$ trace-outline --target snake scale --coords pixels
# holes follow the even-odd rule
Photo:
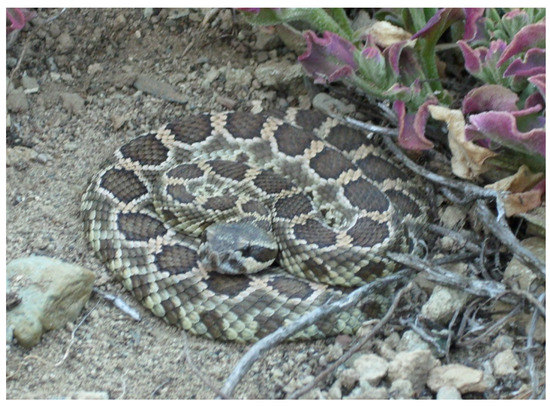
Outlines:
[[[281,113],[257,114],[235,112],[189,116],[131,140],[116,151],[113,159],[92,180],[83,196],[81,208],[87,236],[96,254],[132,294],[157,316],[195,334],[215,339],[243,342],[255,341],[320,305],[340,298],[346,290],[392,272],[396,266],[383,255],[388,251],[407,251],[409,243],[401,221],[404,215],[420,218],[427,212],[420,188],[402,168],[391,160],[380,146],[364,134],[318,112],[289,109]],[[292,339],[309,339],[354,332],[366,318],[359,307],[330,317],[296,334]]]

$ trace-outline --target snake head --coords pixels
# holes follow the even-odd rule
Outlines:
[[[227,274],[242,274],[259,272],[272,264],[276,258],[278,251],[277,242],[271,233],[251,222],[240,221],[232,223],[219,223],[209,226],[204,232],[204,241],[199,248],[198,253],[200,266],[207,271],[212,271]]]

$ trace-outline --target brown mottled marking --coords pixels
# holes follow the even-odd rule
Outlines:
[[[209,164],[216,173],[221,174],[225,177],[233,180],[240,181],[244,179],[247,171],[249,167],[239,162],[236,162],[224,160],[214,160],[208,162]]]
[[[357,149],[368,142],[368,141],[364,134],[358,131],[344,125],[339,124],[332,128],[329,134],[326,138],[327,143],[328,142],[339,150],[349,152]]]
[[[381,182],[387,179],[398,179],[407,180],[405,173],[396,166],[392,164],[380,157],[372,155],[366,157],[361,159],[356,162],[357,166],[370,176],[369,177],[376,181]]]
[[[189,116],[166,126],[166,129],[172,132],[176,141],[193,144],[194,143],[203,141],[210,136],[213,129],[209,115],[199,115],[197,116]]]
[[[185,185],[168,185],[166,189],[168,194],[172,196],[176,200],[181,203],[190,203],[194,201],[196,197],[192,194],[188,192]]]
[[[274,208],[276,213],[278,217],[282,218],[291,219],[301,214],[305,214],[313,212],[313,207],[311,201],[305,195],[301,194],[296,194],[278,199],[275,203]]]
[[[129,203],[135,199],[142,197],[147,192],[147,188],[135,173],[131,171],[123,169],[110,169],[103,175],[100,182],[100,186],[114,195],[118,199],[126,203]]]
[[[388,189],[385,193],[395,205],[401,213],[408,213],[414,216],[418,216],[422,215],[422,210],[418,203],[418,196],[416,200],[402,193]]]
[[[269,194],[277,194],[284,190],[288,190],[292,184],[288,181],[280,177],[268,172],[261,172],[252,180],[255,186]]]
[[[305,260],[304,263],[306,267],[307,271],[307,273],[312,273],[316,280],[325,280],[328,272],[327,266],[326,268],[322,263],[320,264],[312,258]]]
[[[178,165],[166,172],[166,176],[171,178],[192,179],[199,178],[204,175],[204,171],[200,168],[199,168],[197,164],[192,163],[190,164],[182,164]]]
[[[297,112],[295,119],[296,124],[306,130],[310,131],[318,127],[324,120],[326,116],[322,113],[317,111],[308,111],[302,110]]]
[[[151,133],[137,138],[120,148],[120,151],[124,158],[127,158],[143,166],[148,165],[152,165],[154,166],[159,165],[165,162],[168,156],[168,149],[161,141],[157,139],[155,133]]]
[[[389,235],[387,224],[375,221],[368,218],[359,218],[355,225],[348,230],[347,234],[353,238],[353,244],[362,247],[371,247],[380,242]],[[368,229],[368,233],[364,231]]]
[[[222,315],[216,310],[207,310],[199,313],[202,322],[205,326],[208,332],[212,338],[217,339],[222,338],[225,330],[225,326],[227,323]]]
[[[311,286],[307,283],[303,281],[293,278],[282,276],[274,276],[268,283],[268,285],[276,289],[284,294],[290,298],[306,298],[313,293]]]
[[[334,245],[336,242],[336,233],[320,223],[321,222],[310,219],[303,225],[299,224],[295,225],[294,234],[297,239],[302,239],[309,243],[313,243],[320,247],[326,247]]]
[[[341,154],[341,153],[329,148],[325,148],[310,160],[310,165],[323,179],[337,179],[343,172],[356,169],[354,165]]]
[[[258,137],[265,122],[265,117],[261,115],[252,116],[252,119],[249,114],[242,112],[236,112],[228,114],[226,128],[235,138],[250,139]]]
[[[293,127],[287,124],[282,124],[275,132],[274,137],[277,141],[278,146],[280,151],[290,156],[302,155],[309,146],[313,140],[312,136],[295,127]]]
[[[163,223],[159,220],[152,217],[151,215],[143,213],[119,213],[117,220],[119,230],[128,240],[147,241],[152,238],[160,237],[166,233],[166,229]]]
[[[206,209],[219,211],[223,211],[231,209],[234,207],[237,201],[238,197],[234,195],[227,195],[223,196],[214,196],[207,199],[203,206]]]
[[[197,264],[197,255],[196,251],[187,247],[179,245],[174,245],[172,246],[164,246],[161,252],[156,255],[156,259],[160,271],[166,271],[172,274],[185,273]]]
[[[229,275],[216,274],[214,277],[206,279],[205,281],[210,289],[218,294],[223,294],[231,297],[237,295],[241,292],[248,288],[250,283],[250,279],[246,276],[240,275]]]
[[[354,206],[367,211],[375,211],[382,213],[389,209],[390,202],[384,194],[376,187],[365,179],[361,178],[350,182],[344,188],[344,194]]]
[[[382,262],[371,261],[369,264],[362,267],[357,271],[356,275],[365,281],[369,282],[383,275],[388,265]]]

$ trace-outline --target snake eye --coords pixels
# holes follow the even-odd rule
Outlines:
[[[243,257],[251,257],[261,262],[266,262],[271,261],[276,257],[277,251],[268,247],[255,245],[251,245],[246,247],[241,250]]]

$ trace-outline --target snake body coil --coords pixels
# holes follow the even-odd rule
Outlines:
[[[392,272],[396,266],[383,255],[388,250],[405,251],[408,245],[400,218],[405,213],[420,218],[426,210],[421,196],[407,174],[387,157],[382,149],[363,134],[319,113],[291,109],[280,115],[256,115],[238,112],[191,116],[153,132],[137,137],[117,150],[113,162],[96,175],[82,198],[82,211],[87,235],[98,256],[135,296],[156,315],[193,333],[216,339],[254,341],[320,305],[341,297],[343,289],[361,284]],[[360,309],[351,309],[308,328],[292,338],[317,338],[355,331],[365,319]]]

